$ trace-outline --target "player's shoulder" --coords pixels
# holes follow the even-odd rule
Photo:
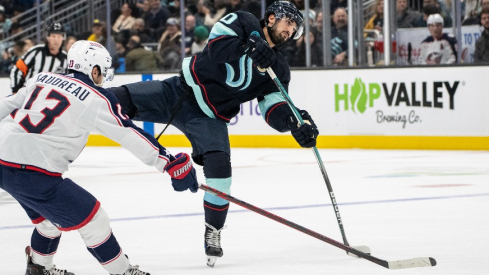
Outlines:
[[[443,32],[442,39],[444,39],[452,43],[456,43],[456,38],[452,35],[454,34],[444,33]]]
[[[252,14],[246,11],[240,11],[242,10],[234,12],[237,16],[241,22],[250,23],[256,24],[260,22],[259,21],[257,17]]]
[[[429,43],[434,41],[433,35],[432,37],[431,35],[427,37],[420,43],[424,44],[422,43]]]

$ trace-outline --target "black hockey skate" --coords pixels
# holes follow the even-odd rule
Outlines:
[[[36,264],[35,265],[32,261],[31,254],[31,247],[27,246],[25,250],[27,261],[26,275],[74,275],[74,273],[69,272],[65,270],[57,269],[55,265],[50,269],[48,270],[43,266]]]
[[[206,223],[205,238],[205,250],[207,257],[207,265],[210,267],[214,267],[216,261],[218,257],[222,257],[223,255],[223,250],[221,247],[220,240],[220,236],[221,232],[225,227],[222,228],[218,230],[210,224]]]

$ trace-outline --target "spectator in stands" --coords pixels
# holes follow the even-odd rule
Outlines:
[[[95,19],[93,24],[92,27],[92,32],[88,38],[87,39],[88,41],[92,41],[97,42],[105,46],[107,37],[107,32],[106,23],[103,21],[98,20],[100,19]]]
[[[151,42],[150,30],[146,28],[145,29],[145,24],[144,20],[140,18],[136,18],[135,21],[135,22],[130,32],[130,36],[135,35],[139,36],[142,44]]]
[[[478,9],[480,5],[480,0],[466,0],[464,1],[465,7],[465,13],[463,17],[463,19],[464,21],[470,18],[477,17],[478,13],[479,13]]]
[[[482,32],[481,36],[479,38],[476,42],[475,46],[474,59],[474,63],[489,63],[489,7],[483,9],[480,14],[480,19],[481,25],[484,29]]]
[[[181,64],[181,33],[178,21],[176,18],[168,18],[166,26],[166,30],[159,39],[157,51],[163,60],[163,69],[175,69],[180,68]]]
[[[420,12],[410,9],[408,6],[407,0],[397,0],[396,6],[397,16],[397,27],[399,28],[403,28],[422,27],[420,23],[422,19],[422,16]]]
[[[34,0],[12,0],[12,5],[14,10],[19,12],[23,12],[29,9],[33,8],[36,1]]]
[[[125,62],[126,72],[135,72],[133,71],[141,72],[145,72],[156,71],[158,68],[158,63],[161,63],[161,58],[155,52],[151,50],[147,50],[141,45],[140,40],[138,36],[131,36],[128,45],[128,51],[125,57]]]
[[[143,18],[142,19],[146,18],[147,14],[149,14],[149,13],[151,9],[150,5],[149,0],[143,0],[142,4],[140,4],[138,5],[139,11],[139,18]]]
[[[474,5],[473,3],[471,7],[472,8],[471,12],[467,12],[467,8],[466,11],[465,16],[462,25],[479,25],[480,23],[480,16],[482,9],[487,8],[489,8],[489,0],[471,0],[476,2],[477,5],[474,8],[473,4]],[[466,5],[466,9],[469,3],[467,1]]]
[[[428,6],[424,6],[423,9],[422,19],[419,24],[422,27],[427,27],[427,22],[426,22],[429,16],[433,14],[438,14],[441,12],[440,8],[433,5],[426,5]]]
[[[26,53],[28,49],[26,49],[26,44],[25,40],[19,40],[15,42],[15,43],[12,50],[11,63],[10,70],[16,64],[18,59],[19,59]]]
[[[11,25],[10,30],[10,34],[11,36],[16,34],[22,32],[23,30],[22,26],[17,22],[13,22]]]
[[[2,34],[1,33],[0,39],[4,39],[9,34],[12,23],[12,20],[6,16],[8,15],[5,14],[5,10],[2,5],[1,7],[0,5],[0,23]]]
[[[427,22],[428,28],[431,35],[426,38],[421,44],[420,57],[420,64],[454,64],[457,60],[457,52],[456,47],[457,41],[453,36],[443,32],[443,28],[444,24],[443,17],[439,14],[433,14],[428,17]]]
[[[340,8],[340,7],[345,9],[346,11],[347,5],[347,0],[331,0],[330,7],[331,14],[335,14],[333,13],[337,10],[336,9]]]
[[[304,16],[305,6],[305,1],[303,0],[292,0],[289,2],[293,2],[296,6],[302,13]],[[310,0],[309,2],[309,6],[310,10],[313,10],[316,6],[318,1],[316,0]]]
[[[146,14],[144,18],[145,26],[150,30],[153,41],[157,41],[163,31],[164,31],[166,22],[170,17],[170,13],[168,9],[160,4],[160,0],[149,0],[150,10]]]
[[[25,44],[24,45],[23,50],[23,54],[25,54],[28,50],[34,46],[34,42],[30,39],[24,39]]]
[[[74,36],[69,36],[66,38],[66,42],[64,48],[64,49],[67,53],[68,51],[71,47],[78,39]]]
[[[207,2],[209,0],[195,0],[197,1],[196,5],[196,9],[197,9],[195,13],[193,13],[196,19],[196,25],[204,25],[206,13],[208,12],[210,13],[211,4]],[[206,26],[208,29],[208,30],[212,29],[210,27]]]
[[[188,14],[185,18],[185,50],[186,56],[192,55],[191,54],[191,47],[194,41],[194,32],[196,24],[196,20],[194,15],[190,14]]]
[[[481,10],[485,9],[489,9],[489,0],[481,0],[481,4],[480,7],[481,5]]]
[[[192,43],[191,50],[191,55],[194,55],[199,52],[202,52],[208,42],[209,31],[208,30],[205,26],[197,26],[194,30],[194,42]]]
[[[205,16],[204,19],[204,25],[210,29],[223,17],[228,14],[231,10],[230,4],[230,0],[215,0],[213,7],[211,3],[205,3],[201,7],[201,9]]]
[[[369,19],[364,28],[366,30],[378,30],[381,34],[383,31],[383,25],[384,5],[384,0],[375,0],[374,6],[373,4],[372,7],[372,11],[374,15]]]
[[[317,35],[317,31],[314,27],[310,27],[309,37],[311,60],[311,67],[323,66],[323,60],[322,43],[317,39],[318,33]],[[306,62],[306,53],[305,36],[304,32],[303,35],[295,42],[296,44],[297,52],[292,63],[290,63],[290,66],[297,67],[305,67],[307,63]]]
[[[450,14],[450,10],[449,12],[444,6],[442,6],[438,0],[423,0],[423,9],[427,6],[434,6],[436,7],[441,11],[437,12],[443,17],[444,21],[444,26],[447,27],[452,27],[452,23],[453,21]]]
[[[180,15],[180,0],[168,0],[165,6],[167,7],[170,13],[170,17],[179,17]],[[165,2],[163,1],[162,1],[161,2]],[[164,5],[163,3],[161,4]]]
[[[348,36],[348,16],[345,8],[340,7],[335,11],[333,15],[333,19],[334,27],[332,27],[331,34],[332,58],[332,62],[334,66],[343,66],[347,65]]]
[[[319,11],[316,16],[315,24],[314,27],[318,30],[318,34],[321,34],[323,31],[323,13],[320,11]]]
[[[8,49],[4,49],[2,55],[2,57],[0,61],[0,76],[4,76],[9,73],[11,68],[11,64],[12,50]]]
[[[118,33],[122,30],[126,30],[129,31],[132,27],[134,25],[135,19],[132,14],[134,9],[135,9],[134,5],[128,3],[124,3],[121,8],[121,15],[118,17],[113,26],[112,29],[114,33]]]
[[[24,55],[26,51],[25,48],[26,44],[25,40],[16,40],[14,46],[10,49],[5,49],[4,53],[3,54],[3,59],[0,66],[1,66],[1,72],[0,72],[2,75],[7,74],[9,74],[12,68],[16,63],[19,58]]]
[[[126,72],[125,61],[125,57],[127,53],[127,48],[125,44],[120,41],[115,41],[115,53],[112,57],[112,66],[115,70],[116,73],[119,73]]]

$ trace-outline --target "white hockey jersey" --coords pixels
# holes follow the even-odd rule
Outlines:
[[[37,171],[52,175],[58,175],[68,170],[68,165],[75,160],[85,146],[90,132],[97,132],[119,143],[146,164],[155,167],[161,172],[173,156],[151,136],[133,124],[131,120],[123,113],[120,105],[115,95],[102,88],[95,86],[88,76],[78,73],[65,75],[50,73],[41,73],[31,78],[24,87],[16,94],[5,98],[0,101],[0,163],[9,166]]]

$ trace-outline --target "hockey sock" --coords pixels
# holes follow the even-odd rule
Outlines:
[[[206,177],[206,184],[211,187],[216,189],[224,193],[229,194],[232,181],[230,157],[227,153],[220,151],[206,153],[204,156],[204,173]],[[204,196],[204,203],[205,221],[217,229],[221,229],[224,225],[226,219],[229,206],[229,202],[212,194],[206,193]]]
[[[44,221],[36,225],[31,238],[32,261],[37,264],[41,265],[49,269],[53,266],[53,259],[58,247],[59,243],[62,234],[49,220],[44,220]]]
[[[108,216],[104,210],[100,207],[98,211],[90,222],[78,230],[84,241],[89,251],[110,274],[121,274],[125,272],[129,266],[129,261],[123,253],[121,248],[111,230]]]
[[[204,205],[205,219],[206,223],[207,223],[215,227],[216,229],[220,229],[224,226],[227,215],[227,214],[229,207],[229,203],[228,203],[224,205],[217,205],[204,201]]]

